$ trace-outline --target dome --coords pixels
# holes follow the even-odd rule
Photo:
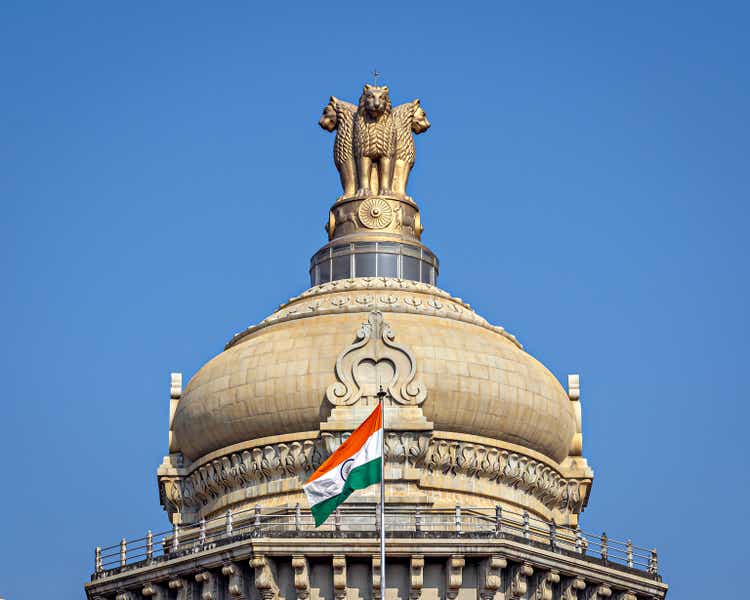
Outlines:
[[[417,374],[427,392],[421,409],[436,431],[470,434],[518,445],[559,463],[565,459],[576,431],[576,416],[569,397],[555,377],[538,361],[524,351],[512,335],[487,323],[466,304],[431,285],[394,279],[372,278],[340,281],[317,286],[290,301],[261,323],[236,336],[223,352],[208,362],[188,383],[175,413],[173,423],[174,447],[191,461],[249,440],[320,429],[327,412],[326,389],[336,381],[334,370],[338,356],[353,342],[356,332],[371,310],[380,310],[402,346],[412,352]]]
[[[356,165],[347,158],[357,145],[364,153],[369,138],[347,138],[357,106],[332,99],[320,123],[327,131],[338,130],[333,152],[344,192],[330,207],[325,227],[329,240],[311,256],[309,270],[311,288],[286,303],[260,323],[234,336],[223,352],[204,365],[182,390],[179,373],[171,389],[169,452],[157,471],[161,501],[174,522],[188,522],[258,505],[288,507],[307,503],[302,485],[370,414],[377,403],[382,402],[384,421],[383,468],[389,491],[384,501],[425,506],[507,507],[574,526],[587,501],[593,474],[582,454],[581,411],[576,375],[570,378],[569,392],[503,328],[489,324],[467,304],[436,287],[440,271],[438,257],[421,241],[424,228],[419,206],[404,190],[414,158],[411,136],[430,126],[417,101],[396,107],[400,134],[393,138],[385,121],[375,119],[366,127],[386,127],[383,140],[395,142],[401,157],[375,166],[363,153]],[[375,501],[363,491],[359,502]]]

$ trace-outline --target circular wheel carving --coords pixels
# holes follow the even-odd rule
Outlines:
[[[365,227],[372,229],[382,229],[387,227],[391,222],[393,218],[393,210],[389,203],[381,198],[368,198],[361,203],[358,212],[359,219]]]

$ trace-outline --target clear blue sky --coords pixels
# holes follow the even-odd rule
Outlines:
[[[271,3],[261,10],[239,2],[18,2],[0,4],[0,262],[2,266],[1,361],[0,596],[14,600],[48,597],[79,598],[93,564],[93,548],[168,523],[158,503],[155,470],[166,450],[169,371],[191,375],[235,333],[265,317],[283,300],[306,289],[308,257],[326,240],[322,225],[339,186],[330,156],[333,137],[316,126],[320,112],[331,93],[353,101],[374,65],[382,72],[396,103],[420,97],[434,126],[420,140],[411,192],[422,205],[426,243],[441,257],[441,287],[471,302],[481,315],[511,331],[562,380],[571,372],[581,372],[585,452],[597,473],[583,527],[658,548],[672,599],[703,600],[720,588],[727,599],[744,594],[748,532],[748,261],[750,22],[747,3],[672,2],[491,4]]]

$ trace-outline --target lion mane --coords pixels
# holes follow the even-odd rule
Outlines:
[[[376,115],[367,110],[366,101],[368,94],[368,88],[365,88],[360,98],[355,120],[354,135],[354,151],[357,157],[366,157],[376,160],[383,157],[391,157],[395,154],[396,140],[392,104],[389,94],[385,92],[385,108]]]
[[[357,110],[356,106],[348,102],[343,101],[331,95],[329,103],[324,110],[324,116],[321,120],[321,126],[326,128],[323,122],[327,115],[332,114],[334,120],[332,125],[336,130],[333,152],[335,166],[339,168],[353,157],[353,140],[354,120]]]

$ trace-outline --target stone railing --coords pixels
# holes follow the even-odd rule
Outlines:
[[[365,538],[379,537],[378,516],[370,507],[346,506],[338,510],[321,527],[315,528],[310,510],[297,507],[266,509],[261,507],[235,512],[228,510],[224,516],[187,525],[177,526],[170,530],[157,533],[148,532],[145,537],[132,540],[122,539],[119,544],[96,548],[93,581],[128,569],[167,561],[249,538],[302,538],[306,537]],[[528,512],[518,513],[497,506],[493,509],[456,506],[452,508],[414,508],[386,508],[385,521],[386,538],[464,538],[510,538],[552,551],[597,560],[609,565],[620,565],[658,577],[658,559],[656,550],[633,545],[630,540],[624,541],[610,538],[604,533],[596,535],[533,518]]]

